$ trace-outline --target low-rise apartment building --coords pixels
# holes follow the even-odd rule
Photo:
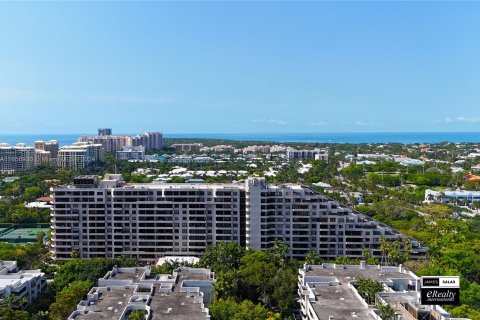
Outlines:
[[[214,274],[209,269],[181,267],[177,269],[171,274],[152,274],[150,267],[122,268],[115,267],[103,277],[98,280],[98,286],[91,289],[86,298],[77,305],[77,309],[69,316],[68,320],[90,320],[99,319],[126,320],[133,311],[140,310],[144,312],[146,320],[189,320],[193,319],[204,320],[210,319],[209,311],[207,307],[213,297],[212,288],[215,283]]]
[[[46,283],[45,274],[40,271],[42,270],[22,270],[17,272],[17,261],[0,261],[0,297],[5,297],[14,294],[21,298],[26,298],[29,304],[38,297],[46,288]]]
[[[319,160],[328,161],[328,151],[329,150],[325,149],[316,148],[312,150],[298,150],[292,149],[287,151],[286,154],[288,159],[291,160]]]
[[[310,188],[294,184],[270,185],[262,178],[250,178],[243,182],[228,184],[127,184],[122,181],[121,175],[108,175],[98,183],[95,177],[84,177],[75,181],[75,185],[53,188],[54,206],[52,213],[52,228],[51,249],[56,259],[70,259],[72,251],[77,251],[82,258],[107,257],[126,255],[148,261],[154,261],[160,257],[168,255],[186,255],[201,256],[207,245],[219,242],[234,242],[241,246],[268,251],[273,245],[276,238],[290,245],[290,256],[301,259],[312,250],[325,258],[344,256],[360,258],[364,248],[370,249],[374,257],[381,258],[380,241],[382,237],[392,241],[406,237],[393,229],[349,208],[345,207]],[[412,257],[425,255],[425,249],[418,242],[411,240]]]
[[[201,143],[191,143],[189,144],[172,144],[171,146],[174,150],[178,151],[193,152],[200,151],[201,147],[202,149],[204,145]]]
[[[468,205],[474,202],[480,202],[480,191],[458,190],[434,191],[436,190],[427,189],[425,192],[425,202],[438,202],[450,204],[455,204]]]
[[[141,146],[136,146],[138,147],[124,147],[122,151],[117,151],[116,154],[116,158],[122,160],[128,160],[126,161],[133,160],[144,160],[145,158],[145,147]]]
[[[305,265],[299,271],[298,294],[302,320],[326,320],[349,319],[374,320],[393,319],[389,317],[382,318],[382,314],[376,304],[390,305],[396,314],[395,319],[422,320],[426,319],[447,320],[469,320],[454,318],[438,305],[421,305],[420,294],[421,279],[412,272],[406,269],[401,265],[397,267],[374,265],[366,265],[363,260],[359,265],[342,265],[326,263],[319,265]],[[359,277],[379,281],[383,287],[383,291],[376,294],[370,305],[361,297],[357,290],[357,281]]]

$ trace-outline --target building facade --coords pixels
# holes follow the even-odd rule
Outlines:
[[[98,131],[98,136],[111,136],[112,134],[112,129],[110,128],[99,128]]]
[[[187,152],[198,152],[203,146],[203,144],[201,143],[192,143],[188,144],[172,144],[171,146],[174,150],[178,151]]]
[[[445,191],[442,192],[429,189],[425,190],[425,202],[439,202],[449,204],[464,205],[468,205],[474,202],[480,203],[480,191],[457,190]]]
[[[319,160],[328,161],[328,150],[326,149],[322,149],[316,148],[312,150],[288,150],[286,153],[288,159],[291,160]]]
[[[21,298],[26,298],[29,304],[30,303],[37,298],[42,292],[46,290],[46,284],[45,274],[40,271],[42,270],[22,270],[17,272],[17,261],[0,261],[0,297],[6,297],[12,294],[14,294]]]
[[[13,173],[20,170],[32,170],[35,166],[35,149],[24,144],[18,144],[13,146],[6,144],[0,144],[0,172],[5,173]]]
[[[92,163],[104,161],[104,150],[102,144],[94,144],[78,142],[69,146],[65,146],[61,147],[58,153],[57,164],[60,168],[71,169],[82,169]]]
[[[37,150],[41,150],[45,151],[50,152],[50,160],[52,163],[56,163],[57,161],[58,152],[59,148],[59,142],[56,140],[42,141],[44,140],[37,140],[39,141],[35,141],[35,149]]]
[[[141,146],[137,146],[139,147],[124,147],[121,151],[117,151],[116,153],[116,157],[117,159],[129,161],[130,160],[144,160],[145,158],[145,147]]]
[[[406,237],[391,228],[349,208],[340,205],[314,190],[300,185],[268,185],[264,179],[252,178],[237,184],[125,184],[119,175],[109,175],[99,183],[91,179],[91,183],[83,182],[73,186],[53,188],[54,208],[52,212],[52,234],[51,249],[56,259],[69,259],[73,250],[84,258],[126,255],[149,261],[168,255],[201,255],[207,245],[219,242],[234,242],[241,246],[268,251],[273,245],[276,238],[289,244],[291,257],[302,258],[311,251],[317,252],[321,257],[330,258],[341,256],[360,258],[364,248],[370,249],[374,257],[381,257],[380,241],[382,237],[392,241]],[[412,257],[425,255],[425,250],[418,242],[411,240]]]
[[[302,320],[321,320],[354,319],[369,320],[398,319],[421,320],[427,319],[446,320],[470,320],[463,318],[454,318],[439,305],[422,305],[420,297],[421,279],[412,272],[401,266],[396,267],[390,266],[368,265],[363,261],[358,265],[343,265],[328,263],[320,265],[309,265],[305,264],[303,268],[299,270],[298,295]],[[371,279],[379,282],[382,286],[383,291],[377,293],[372,299],[371,304],[364,300],[357,290],[357,278]],[[381,311],[375,304],[388,305],[395,311],[395,316],[383,317]]]

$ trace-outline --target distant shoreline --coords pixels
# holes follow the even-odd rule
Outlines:
[[[246,141],[272,143],[313,143],[336,144],[358,144],[399,143],[403,144],[426,143],[437,143],[446,142],[459,143],[463,142],[467,143],[480,143],[480,132],[372,132],[368,133],[196,133],[165,133],[164,139],[182,139],[186,140],[193,139],[207,139],[229,141]],[[85,134],[0,134],[0,143],[7,143],[12,144],[21,143],[25,143],[33,146],[34,140],[50,140],[54,139],[59,141],[61,145],[66,145],[75,142],[78,137]]]

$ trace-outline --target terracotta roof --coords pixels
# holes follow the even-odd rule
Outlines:
[[[53,201],[53,197],[49,196],[47,197],[41,197],[36,199],[37,202],[51,202]]]

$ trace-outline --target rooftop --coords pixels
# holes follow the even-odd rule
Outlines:
[[[355,319],[369,320],[378,319],[379,311],[374,305],[369,305],[358,293],[355,287],[357,278],[361,277],[378,281],[383,285],[384,291],[376,294],[376,300],[391,305],[401,316],[407,316],[408,312],[405,306],[416,309],[422,316],[430,314],[433,310],[444,319],[455,319],[439,306],[424,306],[420,304],[420,278],[410,271],[400,266],[396,267],[373,265],[366,265],[364,261],[358,265],[340,265],[328,263],[320,265],[306,265],[300,271],[301,298],[302,308],[308,303],[320,319]],[[411,320],[416,318],[406,317]]]
[[[213,274],[209,269],[193,268],[178,268],[171,274],[152,274],[150,267],[124,268],[115,267],[98,281],[99,287],[92,288],[86,299],[78,303],[77,310],[68,318],[78,320],[90,320],[103,319],[114,320],[121,319],[133,310],[144,310],[149,315],[149,319],[173,319],[177,320],[198,319],[209,319],[208,310],[204,307],[211,299],[210,291],[214,283]]]
[[[98,296],[98,300],[90,302],[85,308],[85,313],[80,315],[75,318],[77,320],[85,320],[108,319],[115,320],[119,319],[123,311],[129,300],[134,293],[135,289],[133,288],[126,288],[123,287],[119,288],[109,288],[104,292],[100,293]]]

